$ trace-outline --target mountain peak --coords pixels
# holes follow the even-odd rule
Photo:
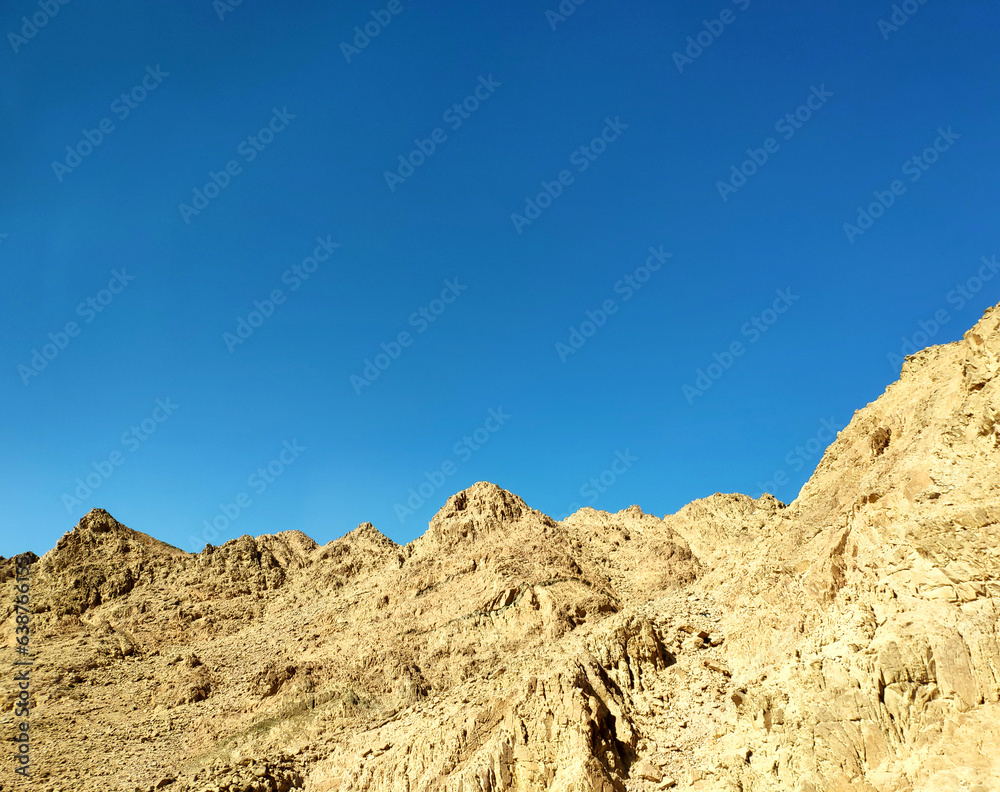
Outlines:
[[[367,548],[371,551],[381,551],[394,550],[398,548],[397,543],[392,540],[380,531],[370,522],[364,522],[344,536],[340,541],[348,541],[359,548]]]
[[[463,540],[475,537],[479,533],[489,532],[501,526],[508,526],[519,521],[528,514],[535,513],[520,497],[490,482],[480,481],[450,497],[430,521],[428,531],[417,541],[421,544],[428,540],[444,546],[451,546]]]
[[[102,533],[111,531],[123,527],[110,513],[103,509],[99,508],[93,508],[85,515],[80,520],[73,530],[89,531],[93,533]]]
[[[532,511],[520,497],[490,482],[480,481],[452,496],[433,518],[432,523],[448,519],[470,519],[476,522],[502,522],[518,520],[524,513]]]

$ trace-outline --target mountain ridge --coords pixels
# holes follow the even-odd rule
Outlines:
[[[998,792],[1000,786],[1000,419],[1000,308],[990,308],[963,339],[907,357],[898,382],[857,412],[832,442],[794,501],[716,492],[659,519],[635,505],[613,514],[585,508],[558,522],[492,483],[480,482],[448,498],[420,537],[400,546],[367,523],[322,546],[297,531],[238,537],[191,555],[123,526],[102,509],[90,512],[32,567],[37,639],[35,742],[40,783],[51,789],[172,789],[177,792],[489,790],[763,792]],[[0,728],[10,728],[10,707],[3,708]],[[10,614],[2,627],[12,641]]]

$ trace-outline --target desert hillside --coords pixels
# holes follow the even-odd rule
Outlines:
[[[42,558],[32,560],[32,780],[18,779],[5,761],[0,788],[61,792],[167,789],[171,792],[424,792],[701,790],[715,792],[998,792],[1000,776],[1000,307],[990,309],[964,339],[907,357],[900,378],[838,434],[795,502],[717,493],[660,519],[635,506],[615,514],[583,509],[559,523],[511,493],[484,481],[451,497],[416,541],[399,546],[367,523],[323,547],[289,525],[189,554],[123,525],[102,509],[91,511]],[[0,728],[13,735],[15,692],[7,684]],[[11,592],[16,559],[0,560],[0,578]],[[15,615],[9,611],[3,623],[5,646],[15,645]]]

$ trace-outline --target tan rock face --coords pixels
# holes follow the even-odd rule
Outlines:
[[[308,790],[316,792],[719,790],[723,791],[997,792],[1000,785],[1000,309],[991,309],[963,340],[908,357],[899,380],[841,431],[796,500],[787,506],[770,496],[712,495],[660,520],[633,507],[613,515],[585,508],[559,523],[493,484],[480,483],[450,498],[418,540],[399,546],[367,524],[322,547],[294,529],[185,554],[93,510],[35,565],[34,784],[40,790]],[[5,689],[0,729],[12,728],[12,695]],[[9,586],[14,562],[0,559],[0,581]],[[2,626],[9,645],[16,626],[10,613]]]

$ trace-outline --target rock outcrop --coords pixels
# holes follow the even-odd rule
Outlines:
[[[794,502],[716,493],[659,520],[635,506],[613,515],[584,508],[559,523],[498,486],[481,482],[449,498],[421,538],[399,546],[367,523],[321,547],[296,530],[236,539],[191,555],[123,526],[102,510],[94,510],[33,566],[34,644],[33,784],[46,792],[89,790],[419,792],[704,790],[710,792],[998,792],[1000,786],[1000,309],[994,308],[959,342],[930,348],[905,360],[900,379],[841,430]],[[6,691],[0,729],[11,729],[12,695]],[[9,645],[16,625],[9,612],[2,627]],[[0,559],[0,578],[8,586],[12,562]]]

